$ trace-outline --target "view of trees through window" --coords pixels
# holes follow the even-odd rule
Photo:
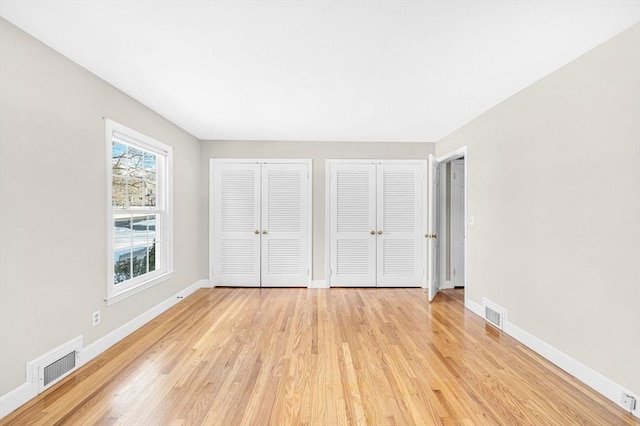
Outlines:
[[[114,283],[116,284],[147,273],[156,270],[156,225],[160,218],[156,213],[157,163],[156,155],[118,142],[113,142],[112,149],[112,205],[114,212]]]

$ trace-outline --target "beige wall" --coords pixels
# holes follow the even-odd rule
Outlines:
[[[426,159],[435,152],[435,143],[411,143],[313,142],[219,141],[203,141],[202,150],[202,190],[203,210],[201,226],[202,235],[208,235],[208,206],[209,182],[209,158],[257,158],[261,159],[278,158],[284,159],[299,158],[313,160],[313,252],[313,280],[324,280],[326,275],[325,256],[325,159]],[[201,241],[201,275],[208,276],[208,239]]]
[[[640,390],[640,24],[632,28],[497,106],[437,143],[438,156],[464,145],[468,145],[468,214],[475,217],[475,226],[470,227],[468,238],[469,259],[467,296],[479,304],[484,296],[508,309],[511,322],[636,393]]]
[[[199,141],[139,103],[0,18],[0,380],[0,396],[25,382],[25,363],[82,334],[86,346],[198,280],[199,257],[198,252],[199,224],[200,146]],[[174,147],[175,277],[141,293],[108,307],[103,300],[106,292],[106,154],[103,115]],[[91,314],[101,309],[103,319],[97,327],[91,327]]]

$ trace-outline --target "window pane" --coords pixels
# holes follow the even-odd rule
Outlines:
[[[114,255],[114,284],[118,284],[131,278],[131,251],[125,252],[116,252]]]
[[[143,164],[144,152],[141,150],[129,147],[128,153],[129,163],[129,176],[135,177],[140,179],[144,177],[144,169]]]
[[[128,199],[126,184],[126,177],[113,175],[112,186],[112,206],[115,208],[127,208],[129,204]]]
[[[129,199],[129,203],[132,208],[141,207],[145,205],[146,201],[146,194],[145,183],[143,180],[130,177],[127,183],[127,190]]]
[[[149,215],[148,218],[148,242],[151,243],[155,241],[156,237],[156,215]]]
[[[156,270],[157,263],[156,262],[156,231],[157,219],[156,215],[148,215],[148,232],[147,236],[148,240],[148,268],[150,272]]]
[[[145,194],[146,192],[145,199],[145,206],[150,207],[154,207],[157,205],[156,202],[156,194],[157,188],[155,182],[153,182],[145,181],[146,187]]]
[[[134,248],[132,255],[133,261],[133,278],[147,273],[147,246],[142,247],[138,247]]]
[[[148,255],[149,260],[148,264],[149,272],[155,271],[156,269],[156,244],[154,241],[152,244],[148,246]]]
[[[144,158],[144,163],[145,177],[144,175],[145,180],[155,182],[156,178],[156,156],[145,151]]]
[[[147,273],[147,268],[148,224],[149,220],[147,215],[134,215],[132,219],[132,247],[133,269],[133,278],[146,273]]]
[[[156,181],[156,166],[157,162],[156,155],[146,152],[145,151],[144,160],[144,169],[145,191],[145,201],[144,205],[148,207],[154,207],[157,205],[156,200],[156,192],[157,188]]]
[[[130,215],[117,215],[116,213],[114,223],[114,283],[117,284],[131,278],[131,240],[132,236],[131,229],[131,219]]]
[[[124,175],[127,168],[128,161],[126,156],[127,150],[127,146],[116,142],[113,142],[112,147],[112,172],[113,176],[120,176]]]

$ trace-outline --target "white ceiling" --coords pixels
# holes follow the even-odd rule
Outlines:
[[[437,141],[500,102],[620,32],[640,21],[640,1],[269,1],[28,1],[0,0],[0,15],[201,139],[252,140],[375,141]]]

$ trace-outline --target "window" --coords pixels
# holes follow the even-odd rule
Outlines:
[[[114,303],[171,277],[173,272],[172,257],[172,224],[171,215],[172,201],[171,184],[172,162],[172,148],[153,139],[110,120],[106,120],[108,203],[108,247],[107,304]]]

